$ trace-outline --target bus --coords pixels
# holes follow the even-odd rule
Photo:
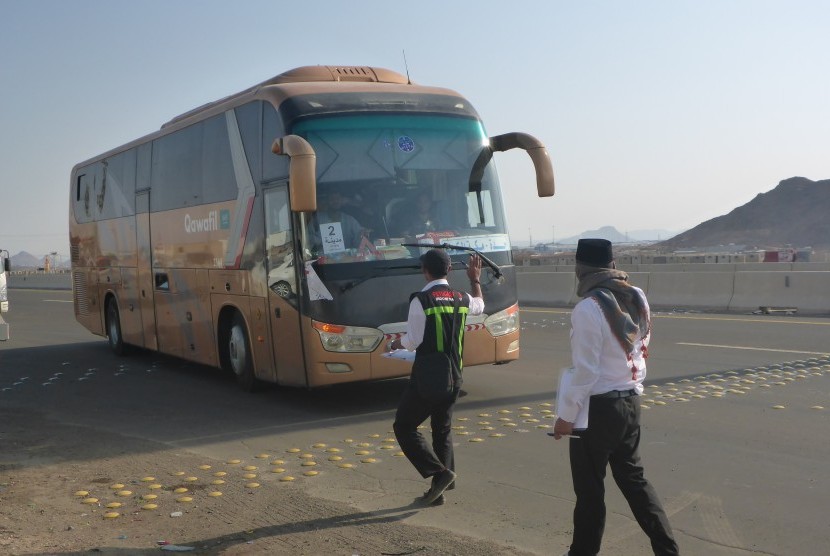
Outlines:
[[[489,138],[476,111],[466,99],[450,89],[417,85],[401,74],[382,68],[359,66],[308,66],[293,69],[238,93],[189,111],[162,125],[158,131],[75,165],[71,172],[69,222],[74,310],[77,321],[96,335],[105,336],[116,355],[137,347],[229,370],[246,390],[265,382],[305,388],[408,376],[412,362],[385,356],[388,343],[404,332],[410,295],[425,285],[418,258],[428,246],[445,245],[454,261],[449,283],[466,286],[464,265],[471,250],[483,254],[489,267],[481,274],[487,314],[465,321],[464,366],[511,362],[519,357],[519,317],[515,272],[493,153],[514,148],[525,150],[535,168],[538,196],[554,195],[553,169],[545,146],[531,135],[515,132]]]

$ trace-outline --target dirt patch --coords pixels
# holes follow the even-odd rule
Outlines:
[[[168,446],[52,420],[21,408],[0,411],[0,552],[10,554],[159,554],[163,543],[194,548],[193,554],[428,555],[492,556],[525,553],[496,543],[455,535],[444,530],[408,525],[401,521],[419,511],[442,511],[415,505],[364,513],[346,505],[307,496],[301,481],[282,481],[259,470],[254,473]]]

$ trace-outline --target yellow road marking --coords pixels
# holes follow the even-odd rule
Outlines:
[[[756,351],[764,351],[782,353],[806,354],[827,356],[829,352],[818,352],[798,350],[775,349],[769,348],[763,348],[744,346],[718,345],[712,344],[678,342],[677,345],[682,345],[696,347],[718,348],[727,349],[749,350]]]

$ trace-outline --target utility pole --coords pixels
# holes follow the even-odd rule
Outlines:
[[[529,245],[532,249],[533,248],[532,231],[532,227],[530,227],[528,228],[529,232]]]

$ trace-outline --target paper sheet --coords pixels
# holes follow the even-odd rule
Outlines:
[[[389,352],[383,353],[382,356],[394,359],[397,359],[405,361],[414,361],[416,353],[415,351],[410,351],[403,349],[398,349]]]

